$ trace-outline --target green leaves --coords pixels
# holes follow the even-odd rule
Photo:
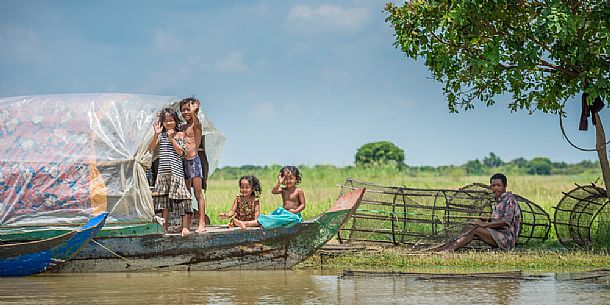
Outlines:
[[[447,97],[449,110],[453,112],[474,107],[473,102],[479,101],[486,105],[493,105],[495,96],[510,93],[513,99],[508,105],[511,110],[525,109],[531,111],[557,112],[567,100],[583,92],[586,83],[590,84],[588,91],[604,98],[610,96],[610,59],[610,10],[606,1],[568,2],[559,0],[537,1],[485,1],[481,0],[455,1],[406,1],[400,8],[391,3],[386,5],[387,20],[396,32],[396,47],[401,49],[408,57],[415,59],[423,57],[434,78],[444,84],[444,92]]]
[[[382,141],[378,142],[372,142],[364,145],[359,148],[355,156],[355,161],[356,165],[364,166],[373,165],[390,164],[399,167],[404,166],[404,151],[389,141]]]

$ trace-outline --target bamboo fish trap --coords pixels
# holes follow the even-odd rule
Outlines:
[[[610,248],[610,210],[606,190],[595,185],[594,184],[582,186],[576,185],[577,187],[566,193],[559,203],[555,208],[554,219],[554,225],[558,240],[565,246],[576,246],[588,248]]]
[[[411,246],[421,248],[442,244],[458,236],[472,219],[490,217],[494,201],[492,193],[488,186],[481,184],[472,184],[456,190],[448,189],[422,189],[379,185],[347,178],[342,186],[342,193],[355,188],[367,188],[360,207],[339,233],[338,240],[343,243],[362,242],[369,242]],[[547,239],[550,227],[550,217],[540,206],[520,196],[515,195],[521,209],[522,224],[517,243],[521,245],[530,243],[541,242]]]

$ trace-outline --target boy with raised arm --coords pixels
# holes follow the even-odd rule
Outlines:
[[[186,142],[187,152],[185,158],[184,164],[186,185],[189,190],[193,188],[198,207],[199,215],[199,223],[196,232],[200,234],[206,232],[205,223],[205,204],[202,187],[203,181],[203,174],[201,160],[198,154],[198,150],[202,140],[202,125],[198,117],[200,105],[200,101],[194,97],[189,97],[180,101],[180,111],[182,116],[187,123],[183,130]]]

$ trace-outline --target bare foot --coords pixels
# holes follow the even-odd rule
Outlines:
[[[182,237],[185,237],[190,235],[191,233],[189,229],[185,228],[183,228],[181,234]]]
[[[236,224],[239,228],[243,229],[246,229],[246,226],[244,222],[237,219],[234,219],[234,220],[235,226]]]
[[[196,229],[196,233],[198,234],[202,234],[206,232],[208,230],[204,227],[206,226],[200,226]]]

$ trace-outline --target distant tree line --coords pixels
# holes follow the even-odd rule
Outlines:
[[[509,162],[504,162],[499,156],[492,152],[481,160],[477,159],[469,161],[465,164],[461,166],[450,166],[430,167],[426,166],[416,167],[409,167],[404,162],[404,151],[391,142],[387,141],[380,141],[365,144],[358,149],[355,156],[355,165],[359,167],[365,167],[385,165],[386,166],[394,166],[400,169],[411,173],[424,172],[436,172],[441,173],[447,171],[458,173],[462,168],[466,175],[487,175],[494,171],[501,171],[513,174],[545,175],[560,174],[578,174],[591,169],[599,169],[599,162],[585,161],[575,164],[568,164],[564,162],[552,162],[549,158],[543,157],[538,157],[528,160],[522,157],[513,160]]]
[[[359,164],[340,167],[332,165],[317,165],[311,166],[299,165],[299,169],[311,179],[320,176],[335,175],[344,177],[357,175],[358,171],[371,171],[380,174],[401,174],[409,176],[427,175],[448,176],[485,176],[497,172],[501,172],[512,175],[574,175],[599,171],[599,162],[586,160],[577,163],[553,162],[547,157],[537,157],[530,160],[521,157],[505,162],[492,152],[481,160],[477,159],[469,161],[462,165],[424,166],[409,166],[403,163],[397,166],[395,162],[385,163],[374,162],[366,165]],[[218,179],[237,179],[246,174],[254,174],[261,178],[266,177],[272,179],[276,176],[282,166],[278,165],[259,166],[255,165],[245,165],[241,166],[226,166],[216,170],[211,178]]]
[[[520,157],[505,163],[498,155],[492,152],[481,160],[477,159],[471,160],[462,165],[426,166],[409,166],[404,163],[404,151],[391,142],[387,141],[366,143],[358,149],[355,155],[354,165],[339,167],[332,165],[299,166],[301,172],[308,173],[311,178],[317,178],[333,176],[337,178],[357,175],[366,173],[374,175],[392,175],[399,174],[411,176],[426,175],[449,176],[475,176],[488,175],[498,172],[514,175],[575,175],[590,172],[596,172],[600,170],[599,161],[593,161],[585,160],[578,163],[569,164],[565,162],[552,162],[548,157],[536,157],[530,160]],[[275,178],[281,167],[280,165],[263,166],[246,165],[238,167],[229,166],[216,170],[212,177],[222,179],[236,179],[246,174],[253,174],[259,177]]]
[[[587,171],[599,169],[599,161],[594,161],[584,160],[578,163],[569,164],[565,162],[552,162],[548,157],[536,157],[530,160],[520,157],[507,162],[502,161],[496,154],[492,152],[481,160],[477,159],[469,161],[463,166],[467,175],[483,175],[488,174],[494,171],[502,171],[514,174],[543,175],[565,175],[580,174]]]

